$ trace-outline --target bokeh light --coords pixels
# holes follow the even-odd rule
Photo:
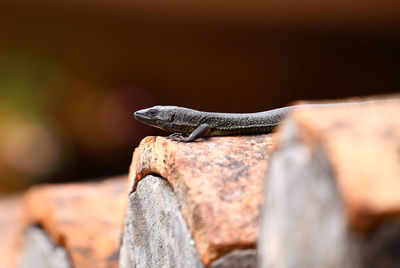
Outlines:
[[[53,134],[45,127],[37,124],[27,123],[19,126],[12,130],[8,137],[5,137],[4,144],[5,142],[4,151],[4,158],[11,167],[23,174],[30,177],[37,177],[45,175],[49,173],[59,164],[60,154],[59,142]]]

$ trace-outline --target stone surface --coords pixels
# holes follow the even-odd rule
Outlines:
[[[240,250],[235,250],[231,251],[213,262],[210,267],[211,268],[252,268],[256,267],[256,263],[257,257],[256,259],[257,250],[255,249],[242,249]]]
[[[265,201],[262,214],[263,215],[259,247],[259,267],[348,267],[352,267],[350,258],[346,255],[349,251],[347,226],[343,205],[336,186],[330,164],[321,148],[317,147],[311,148],[301,142],[296,134],[298,130],[293,123],[287,122],[282,132],[283,137],[277,151],[272,156],[264,190]]]
[[[266,182],[261,235],[259,246],[259,267],[399,267],[400,257],[400,162],[399,154],[400,142],[400,101],[329,108],[299,109],[293,112],[280,129],[280,134],[270,165]]]
[[[139,182],[136,191],[130,195],[125,221],[125,225],[121,248],[120,259],[120,268],[143,267],[194,267],[204,267],[198,253],[195,245],[179,207],[179,203],[168,182],[161,178],[149,175]]]
[[[18,244],[19,233],[22,227],[22,225],[19,220],[19,216],[21,201],[21,195],[15,195],[11,196],[5,197],[0,198],[0,258],[2,267],[16,267]]]
[[[70,257],[73,267],[118,267],[118,255],[123,218],[126,202],[126,194],[127,176],[122,176],[100,182],[80,183],[35,186],[28,190],[24,196],[22,212],[24,225],[28,227],[35,225],[41,225],[53,243],[66,249]]]
[[[233,137],[219,137],[204,139],[191,143],[177,143],[162,137],[148,137],[144,139],[134,153],[130,171],[130,190],[135,191],[140,180],[150,174],[158,174],[168,181],[177,197],[185,220],[192,235],[204,264],[208,265],[226,253],[235,249],[255,248],[257,239],[262,198],[263,178],[267,168],[270,148],[273,142],[273,135],[264,135]]]
[[[338,109],[329,108],[309,109],[300,109],[293,114],[293,118],[298,126],[303,140],[311,146],[321,146],[332,164],[334,174],[341,194],[345,203],[346,212],[352,227],[361,230],[372,228],[386,217],[397,215],[400,211],[400,100],[394,100],[389,103],[366,104],[355,106],[345,106]]]
[[[26,230],[24,235],[25,239],[23,247],[21,251],[22,255],[20,258],[18,266],[20,268],[68,268],[72,267],[68,254],[65,248],[55,245],[44,231],[44,230],[36,226],[32,226],[34,227],[30,227]]]

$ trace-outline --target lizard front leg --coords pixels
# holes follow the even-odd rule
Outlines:
[[[200,125],[183,141],[188,142],[190,142],[195,140],[199,138],[207,136],[210,132],[211,130],[210,126],[206,123],[204,123]]]
[[[190,142],[194,141],[199,138],[207,136],[210,133],[211,129],[209,125],[205,123],[200,125],[187,137],[185,137],[180,133],[175,133],[170,135],[169,138],[175,141],[181,142],[180,141],[186,142]]]

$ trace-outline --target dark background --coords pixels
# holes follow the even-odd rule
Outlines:
[[[0,192],[13,192],[35,182],[83,180],[127,173],[133,150],[144,136],[162,134],[133,120],[133,111],[156,104],[178,105],[207,111],[238,112],[261,111],[285,105],[296,100],[333,99],[398,92],[400,85],[400,4],[396,1],[365,3],[361,1],[301,1],[185,1],[177,0],[123,1],[52,1],[4,1],[0,2]]]

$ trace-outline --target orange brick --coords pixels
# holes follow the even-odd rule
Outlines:
[[[21,201],[21,195],[14,195],[16,196],[4,197],[0,199],[0,234],[1,238],[0,243],[0,258],[2,267],[16,267],[17,251],[17,244],[20,232],[22,225],[19,220],[20,207]]]
[[[159,174],[170,183],[182,204],[182,211],[203,261],[207,265],[228,251],[239,248],[255,248],[257,238],[262,200],[263,179],[268,165],[269,151],[273,142],[273,135],[265,135],[236,137],[210,138],[191,143],[179,143],[160,137],[148,137],[144,139],[134,153],[130,171],[130,190],[134,190],[139,180],[150,174]]]
[[[333,108],[324,107],[313,109],[302,108],[295,111],[292,115],[302,132],[302,140],[311,144],[320,144],[327,153],[335,173],[339,189],[345,203],[347,213],[352,228],[363,230],[371,228],[386,218],[400,213],[400,100],[390,102],[383,102]]]
[[[23,211],[23,221],[25,225],[40,224],[56,244],[65,247],[69,253],[74,267],[118,267],[118,252],[126,199],[127,176],[116,179],[111,179],[101,182],[48,185],[34,186],[24,194]]]

